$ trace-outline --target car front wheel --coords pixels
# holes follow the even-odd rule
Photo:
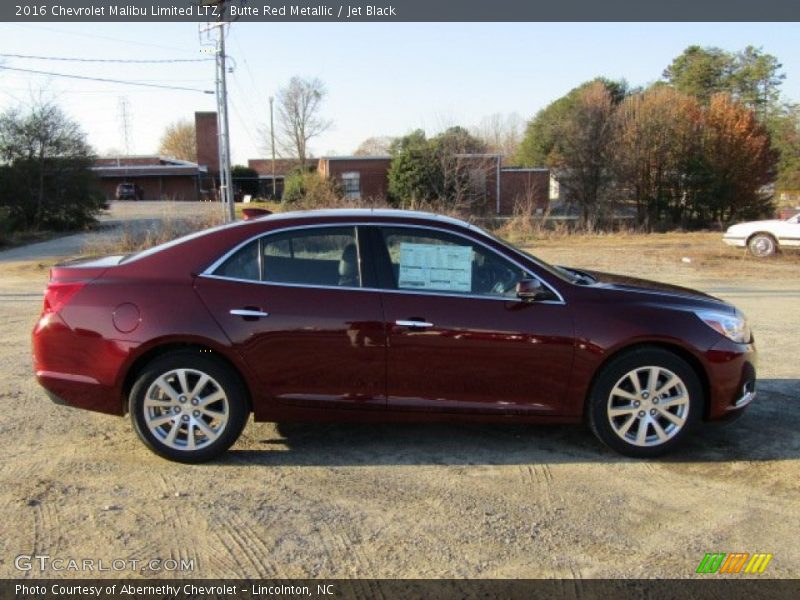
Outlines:
[[[133,386],[129,398],[129,408],[134,427],[141,440],[155,453],[170,460],[188,463],[198,463],[210,460],[225,452],[238,438],[245,424],[249,411],[243,386],[230,368],[213,358],[188,352],[178,352],[157,358],[142,371]]]
[[[778,246],[776,240],[769,234],[760,233],[751,237],[748,241],[748,249],[753,256],[760,258],[768,257],[773,255],[777,252]]]
[[[647,348],[625,354],[611,361],[600,374],[589,397],[588,413],[590,426],[599,439],[613,449],[625,455],[642,458],[660,456],[678,445],[699,421],[703,405],[702,390],[697,375],[687,363],[673,353],[658,348]]]

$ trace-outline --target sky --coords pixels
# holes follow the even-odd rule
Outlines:
[[[322,79],[328,91],[321,111],[333,126],[309,144],[315,156],[350,154],[369,136],[401,135],[422,127],[430,136],[452,125],[473,126],[489,115],[517,113],[525,120],[576,86],[597,76],[627,80],[633,87],[658,81],[665,67],[689,45],[716,46],[732,52],[753,44],[778,57],[786,77],[781,89],[786,99],[800,103],[800,23],[787,23],[235,23],[229,28],[228,47],[232,70],[228,77],[232,155],[234,164],[267,155],[262,133],[268,120],[268,98],[295,76]],[[179,119],[192,119],[195,111],[216,110],[214,95],[202,93],[214,89],[214,62],[146,64],[111,64],[0,57],[0,66],[191,88],[198,91],[165,90],[0,70],[0,111],[27,104],[40,95],[56,102],[81,125],[99,155],[125,149],[120,105],[127,105],[130,152],[134,154],[156,154],[165,126]],[[185,60],[207,58],[210,41],[191,23],[105,23],[83,24],[0,23],[0,53],[76,58]]]

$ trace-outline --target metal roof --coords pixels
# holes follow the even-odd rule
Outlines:
[[[344,155],[340,156],[323,156],[318,160],[337,161],[347,161],[370,160],[392,160],[392,156],[388,155],[366,155],[362,156],[358,155]]]
[[[130,177],[175,176],[195,176],[199,174],[203,174],[207,172],[207,167],[176,165],[141,165],[119,166],[101,165],[91,167],[91,169],[98,177]]]

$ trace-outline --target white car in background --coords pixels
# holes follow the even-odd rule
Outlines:
[[[795,248],[800,249],[800,213],[786,220],[766,220],[741,223],[729,227],[723,237],[723,241],[728,245],[740,247],[747,247],[752,255],[758,257],[768,257],[785,248]]]

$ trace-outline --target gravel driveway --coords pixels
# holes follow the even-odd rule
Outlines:
[[[0,296],[4,325],[0,339],[0,433],[5,441],[0,469],[0,577],[20,576],[13,562],[18,554],[47,554],[53,557],[138,560],[169,558],[194,561],[193,572],[155,571],[142,574],[169,577],[484,577],[488,578],[691,577],[706,552],[767,552],[775,554],[764,577],[800,577],[800,546],[796,543],[800,516],[800,366],[797,339],[800,284],[795,263],[773,263],[768,276],[749,275],[733,278],[714,270],[636,251],[636,262],[616,247],[583,249],[568,241],[542,250],[543,257],[560,263],[610,269],[698,287],[735,302],[751,317],[761,354],[759,399],[735,425],[707,427],[682,451],[659,461],[635,461],[603,449],[583,427],[416,425],[297,425],[251,424],[229,455],[209,465],[189,466],[166,462],[149,453],[137,440],[127,420],[53,405],[32,379],[29,334],[40,309],[47,271],[42,258],[79,247],[64,237],[43,249],[30,247],[0,254]],[[72,576],[76,573],[33,572],[26,576]],[[120,576],[115,572],[76,574],[82,576]]]

